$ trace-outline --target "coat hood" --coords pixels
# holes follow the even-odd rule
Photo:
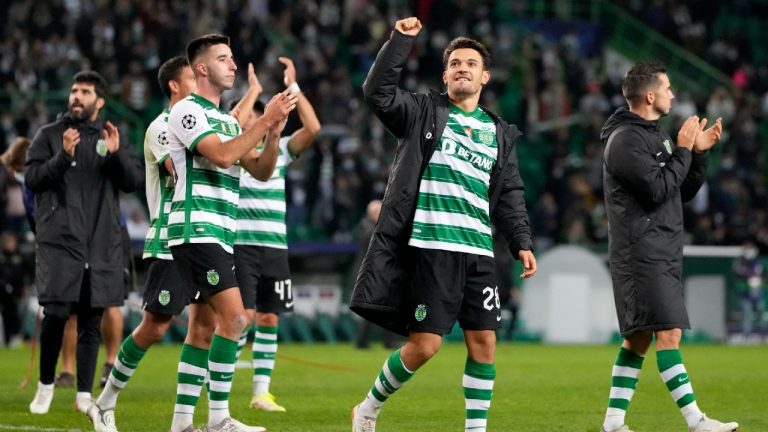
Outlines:
[[[651,130],[659,130],[659,124],[658,120],[654,121],[649,121],[644,119],[631,111],[626,107],[619,107],[608,119],[601,130],[600,137],[602,143],[605,144],[608,138],[613,131],[620,126],[627,124],[632,124]]]

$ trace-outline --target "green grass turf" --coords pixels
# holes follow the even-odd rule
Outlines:
[[[497,356],[497,377],[489,421],[489,431],[599,431],[608,395],[610,369],[618,348],[613,346],[555,346],[504,344],[499,346]],[[247,423],[264,425],[271,431],[348,431],[350,408],[364,397],[389,352],[378,347],[366,351],[356,350],[348,345],[310,345],[286,344],[279,347],[277,367],[273,375],[272,390],[289,411],[285,414],[254,412],[248,408],[251,389],[251,371],[238,368],[231,400],[231,411],[235,417]],[[737,421],[742,425],[741,432],[768,431],[768,346],[749,346],[692,345],[683,347],[683,357],[701,408],[714,418]],[[464,410],[461,382],[465,351],[462,344],[446,344],[434,359],[421,369],[407,385],[388,401],[379,419],[377,431],[462,431]],[[176,368],[180,345],[166,345],[151,348],[120,398],[117,413],[117,423],[120,431],[168,431],[174,403]],[[50,412],[42,417],[29,414],[28,405],[35,392],[37,374],[36,363],[32,383],[25,389],[18,388],[26,370],[29,354],[28,348],[0,351],[0,430],[91,431],[86,417],[73,411],[74,389],[58,389]],[[649,354],[627,420],[636,432],[687,431],[683,420],[658,376],[654,354]],[[207,404],[203,395],[195,421],[202,425],[207,415]]]

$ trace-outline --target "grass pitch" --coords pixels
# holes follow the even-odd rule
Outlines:
[[[544,432],[549,431],[599,431],[608,395],[611,366],[617,351],[615,346],[558,346],[501,344],[497,353],[497,376],[488,427],[492,431]],[[251,370],[237,369],[230,405],[233,416],[247,423],[266,426],[269,431],[349,431],[350,408],[365,396],[388,353],[383,347],[362,351],[347,345],[313,345],[285,344],[280,346],[271,389],[288,410],[286,414],[255,412],[248,408],[251,390]],[[709,416],[725,421],[735,420],[741,424],[741,432],[768,431],[768,346],[689,345],[683,347],[683,356],[700,406]],[[463,431],[464,408],[461,381],[465,352],[463,344],[445,344],[437,356],[418,372],[385,406],[379,419],[377,431]],[[176,369],[180,345],[165,345],[152,347],[120,397],[116,414],[118,427],[122,432],[145,431],[167,431],[170,426],[175,395]],[[28,405],[36,391],[37,363],[29,386],[24,389],[17,388],[27,368],[29,349],[0,350],[0,430],[71,432],[92,430],[86,416],[73,411],[75,389],[57,389],[49,414],[41,416],[28,413]],[[637,432],[687,431],[685,424],[659,377],[652,352],[646,359],[640,381],[627,418],[628,424]],[[202,426],[207,414],[207,403],[204,395],[197,409],[196,423]]]

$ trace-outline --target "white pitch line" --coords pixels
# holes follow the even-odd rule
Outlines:
[[[88,432],[88,431],[77,429],[72,429],[50,428],[46,427],[26,426],[16,425],[0,424],[0,430],[21,431],[28,431],[51,432]]]

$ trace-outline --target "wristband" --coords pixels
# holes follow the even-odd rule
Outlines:
[[[287,88],[292,95],[295,95],[301,92],[301,90],[297,82],[293,82],[292,84],[287,87]]]

